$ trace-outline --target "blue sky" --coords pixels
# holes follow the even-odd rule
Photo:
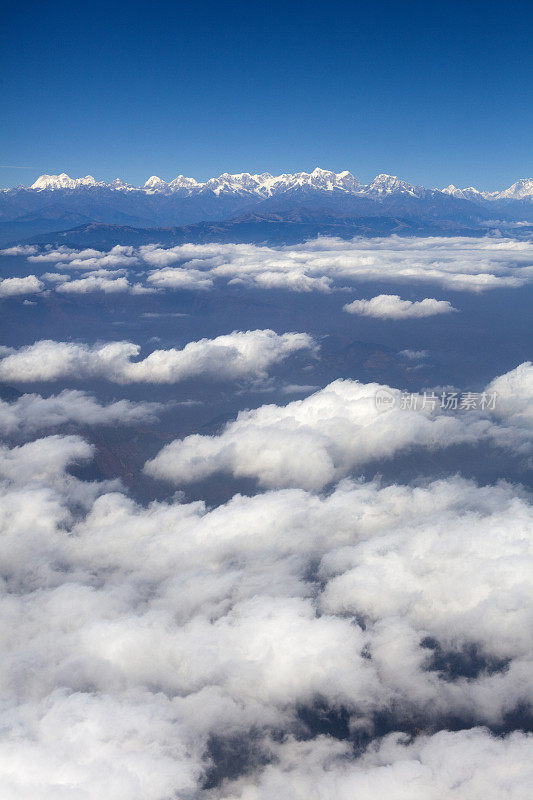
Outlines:
[[[508,185],[518,178],[533,176],[533,12],[527,2],[320,2],[245,2],[53,2],[10,4],[3,30],[2,140],[0,181],[3,186],[32,182],[38,174],[64,171],[75,177],[91,173],[98,179],[122,178],[138,184],[154,173],[168,180],[181,173],[204,179],[224,171],[280,172],[312,169],[316,165],[338,171],[347,168],[364,181],[383,171],[429,186],[473,184],[490,189]]]

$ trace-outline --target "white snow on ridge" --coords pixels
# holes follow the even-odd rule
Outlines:
[[[520,199],[533,198],[533,179],[520,179],[510,187],[498,194],[498,198],[505,199]]]
[[[317,167],[311,173],[301,172],[276,176],[269,173],[254,174],[246,173],[232,174],[224,173],[217,178],[210,179],[204,183],[195,183],[197,188],[211,190],[217,195],[222,193],[251,194],[262,197],[267,197],[294,189],[305,188],[318,189],[328,191],[338,190],[354,194],[361,186],[358,180],[350,173],[346,171],[337,174]]]
[[[148,191],[156,191],[163,190],[168,188],[168,183],[160,178],[156,176],[151,176],[145,183],[142,188]]]
[[[41,175],[29,188],[36,190],[72,189],[87,186],[99,186],[119,190],[136,188],[149,193],[192,192],[210,191],[218,195],[223,193],[240,194],[248,194],[264,197],[291,189],[307,187],[329,191],[337,190],[352,193],[360,191],[362,187],[358,180],[348,171],[337,173],[317,168],[310,173],[303,172],[274,176],[269,173],[254,174],[244,173],[235,174],[225,173],[204,182],[199,182],[192,178],[179,175],[173,180],[168,182],[156,176],[151,176],[142,187],[132,187],[117,179],[110,184],[98,183],[90,176],[80,179],[73,179],[64,173],[60,175]]]
[[[39,177],[30,188],[39,190],[48,189],[73,189],[82,186],[106,185],[101,183],[99,185],[92,176],[88,175],[83,178],[75,179],[70,178],[65,172],[58,175],[52,175],[44,174]]]
[[[370,193],[381,195],[386,195],[394,193],[409,194],[413,196],[419,196],[425,192],[424,187],[416,187],[394,176],[386,174],[380,174],[366,187],[362,187]]]
[[[141,191],[152,194],[168,194],[177,192],[187,195],[210,192],[216,195],[231,194],[264,198],[298,189],[336,192],[362,196],[379,197],[398,195],[421,197],[430,191],[439,192],[461,199],[474,201],[515,200],[533,199],[533,179],[521,179],[505,190],[493,192],[480,191],[474,187],[458,188],[452,184],[441,190],[430,190],[414,185],[388,174],[379,174],[370,184],[362,185],[354,175],[347,171],[336,173],[316,167],[311,173],[304,172],[290,173],[274,176],[269,173],[253,174],[245,172],[236,174],[224,173],[217,177],[201,182],[181,174],[169,182],[153,175],[139,188],[116,179],[110,183],[98,182],[90,175],[75,180],[64,173],[57,175],[42,174],[29,188],[38,191],[47,190],[82,189],[88,187],[100,187],[117,191]]]
[[[497,192],[480,191],[474,187],[467,187],[463,189],[460,189],[451,184],[440,191],[444,193],[461,199],[473,200],[473,201],[498,199],[501,193]]]
[[[504,190],[491,192],[484,191],[480,191],[474,187],[469,187],[462,189],[457,188],[452,184],[442,190],[442,192],[459,198],[471,200],[518,200],[529,199],[533,200],[533,179],[520,179],[508,188]]]

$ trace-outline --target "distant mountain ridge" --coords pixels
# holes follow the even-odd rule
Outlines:
[[[203,182],[181,175],[169,182],[153,175],[140,187],[131,186],[118,179],[111,182],[96,181],[94,177],[72,178],[65,173],[57,175],[42,175],[29,187],[19,187],[0,191],[0,244],[14,243],[33,237],[93,224],[151,229],[180,227],[202,223],[219,223],[250,214],[266,218],[273,214],[288,222],[295,210],[312,213],[318,227],[326,219],[329,227],[348,218],[352,220],[373,218],[408,220],[408,227],[441,228],[445,229],[498,227],[508,229],[533,223],[533,179],[522,179],[501,192],[483,192],[474,188],[458,189],[451,185],[442,190],[416,186],[391,175],[381,174],[365,186],[348,170],[337,173],[317,168],[312,171],[274,176],[270,174],[226,173]]]
[[[42,246],[108,249],[117,244],[139,246],[156,242],[164,246],[174,246],[186,243],[211,243],[218,242],[278,244],[294,244],[319,236],[331,236],[340,238],[388,236],[393,234],[403,236],[443,236],[448,235],[479,236],[486,232],[480,229],[390,217],[332,217],[321,211],[313,213],[298,208],[286,214],[248,214],[218,222],[201,222],[180,227],[156,228],[139,228],[99,223],[92,223],[53,233],[44,233],[27,239],[24,243]],[[533,232],[533,224],[529,231]]]
[[[489,192],[470,187],[460,189],[451,184],[443,189],[429,189],[406,182],[393,175],[379,174],[371,183],[363,185],[349,170],[337,173],[316,167],[311,173],[302,172],[282,174],[277,176],[267,173],[256,174],[244,173],[235,174],[225,173],[204,182],[181,175],[168,182],[155,175],[150,177],[142,186],[134,186],[117,179],[109,183],[98,181],[91,175],[74,179],[63,173],[56,175],[43,174],[30,186],[17,188],[38,191],[72,190],[87,188],[100,188],[124,192],[139,191],[152,194],[186,193],[190,195],[205,192],[238,194],[242,195],[251,194],[263,198],[296,189],[307,188],[325,191],[338,191],[356,195],[379,196],[396,193],[422,197],[425,193],[438,191],[461,199],[493,201],[533,199],[533,179],[520,179],[508,188],[500,191]],[[5,188],[3,192],[14,191]]]

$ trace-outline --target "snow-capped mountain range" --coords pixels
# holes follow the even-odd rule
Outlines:
[[[503,191],[485,192],[472,188],[458,189],[452,185],[440,190],[414,185],[391,175],[381,174],[368,184],[363,184],[349,171],[335,172],[317,168],[312,171],[274,176],[269,173],[226,173],[203,182],[181,175],[168,182],[153,175],[141,186],[136,187],[117,179],[109,183],[88,176],[73,179],[66,174],[40,176],[33,184],[0,191],[0,244],[25,241],[34,236],[97,225],[112,226],[118,229],[106,235],[120,243],[131,237],[165,237],[160,232],[147,233],[151,229],[174,229],[192,225],[207,225],[209,232],[185,231],[178,236],[239,236],[262,241],[275,235],[281,240],[316,235],[354,235],[361,231],[366,235],[394,231],[410,231],[419,235],[455,232],[474,235],[492,228],[526,236],[533,225],[533,179],[522,179]],[[142,229],[145,233],[133,234],[124,229]],[[91,233],[92,241],[98,242],[97,234]]]
[[[469,187],[462,189],[457,188],[452,184],[442,190],[445,193],[458,198],[476,201],[483,200],[491,201],[504,200],[523,200],[528,199],[533,200],[533,179],[520,179],[505,190],[491,192],[478,190],[474,187]]]
[[[394,194],[423,198],[426,194],[440,191],[414,185],[388,174],[379,174],[371,183],[363,185],[354,175],[347,171],[336,173],[316,167],[311,173],[303,172],[274,176],[269,173],[254,174],[246,173],[233,174],[225,173],[203,182],[181,175],[169,182],[153,175],[141,186],[137,187],[117,179],[110,183],[95,180],[91,175],[80,178],[71,178],[65,173],[54,175],[43,174],[29,187],[19,187],[37,191],[72,190],[90,188],[99,188],[124,192],[139,191],[149,194],[174,194],[189,195],[205,193],[221,194],[250,195],[260,198],[266,198],[296,190],[314,190],[343,193],[358,196],[377,197]],[[456,198],[472,201],[520,200],[529,199],[533,201],[533,179],[520,179],[507,189],[493,192],[481,191],[473,187],[461,189],[450,185],[439,192]]]

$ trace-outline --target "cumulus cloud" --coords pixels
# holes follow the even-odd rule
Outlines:
[[[0,477],[7,479],[13,484],[20,484],[24,485],[39,481],[47,482],[59,477],[65,477],[66,466],[90,459],[93,455],[93,447],[78,436],[66,436],[54,435],[13,448],[0,445]]]
[[[495,409],[496,413],[507,416],[516,424],[522,424],[526,425],[533,422],[533,362],[524,362],[515,369],[493,380],[487,388],[488,392],[495,393],[498,398],[498,403]]]
[[[57,269],[85,270],[126,268],[134,266],[139,262],[133,247],[117,245],[107,252],[91,249],[78,250],[66,247],[61,247],[55,250],[47,249],[40,253],[28,256],[28,261],[36,263],[55,263]]]
[[[0,279],[0,297],[9,297],[21,295],[33,294],[41,292],[45,285],[34,275],[29,275],[21,278],[15,277]]]
[[[283,288],[301,291],[317,290],[328,291],[335,286],[354,281],[428,282],[452,289],[477,292],[492,288],[523,285],[532,279],[533,249],[531,243],[510,239],[447,237],[407,238],[392,236],[386,238],[345,240],[323,237],[299,245],[274,247],[240,244],[188,244],[166,249],[152,245],[139,248],[139,257],[146,264],[160,269],[179,262],[182,267],[200,269],[211,277],[263,288]]]
[[[148,270],[147,284],[167,288],[207,289],[216,280],[267,289],[278,288],[296,291],[327,291],[365,280],[395,283],[428,283],[454,290],[480,292],[491,288],[518,287],[531,281],[533,274],[533,246],[531,242],[491,237],[442,237],[406,238],[392,236],[384,238],[342,240],[335,238],[322,237],[297,245],[272,247],[247,244],[188,244],[167,248],[154,244],[137,248],[118,246],[107,252],[90,249],[79,251],[64,247],[28,256],[28,260],[35,262],[55,262],[57,269],[95,270],[119,267]]]
[[[18,382],[50,381],[66,377],[81,379],[98,377],[122,384],[139,382],[160,383],[172,383],[198,376],[223,380],[264,377],[271,366],[282,361],[297,351],[314,348],[313,338],[303,333],[288,333],[280,335],[269,329],[242,332],[238,331],[211,339],[190,342],[182,349],[156,350],[140,361],[132,361],[140,352],[140,346],[129,342],[115,342],[98,345],[92,345],[44,340],[8,353],[0,362],[0,379]]]
[[[107,294],[109,293],[126,292],[131,291],[133,287],[129,283],[126,277],[113,278],[101,276],[90,275],[79,279],[65,281],[56,287],[56,291],[66,294],[81,294],[99,291]]]
[[[370,460],[390,458],[409,449],[488,441],[525,455],[531,451],[533,366],[526,363],[489,383],[485,393],[498,395],[495,408],[444,410],[419,396],[417,408],[402,408],[403,394],[392,387],[340,380],[302,400],[242,412],[215,436],[190,436],[165,447],[146,470],[181,485],[222,471],[257,481],[266,490],[249,497],[239,494],[215,508],[174,498],[140,505],[117,483],[80,480],[77,466],[88,463],[96,449],[79,436],[54,434],[14,447],[0,446],[0,689],[3,698],[0,773],[2,799],[163,800],[172,797],[220,800],[331,800],[430,800],[523,800],[531,784],[532,736],[512,729],[528,725],[533,694],[533,516],[526,490],[505,482],[484,487],[458,476],[406,485],[344,478]],[[510,240],[435,240],[388,240],[387,244],[323,240],[292,248],[211,245],[114,249],[113,257],[152,271],[147,285],[162,289],[165,281],[206,282],[242,280],[246,285],[328,290],[379,273],[390,280],[418,280],[478,290],[486,286],[523,285],[530,275],[531,245]],[[117,383],[169,383],[193,376],[233,379],[263,377],[276,362],[316,346],[308,335],[267,331],[237,332],[140,357],[140,347],[127,341],[99,344],[41,341],[24,348],[0,348],[0,378],[16,382],[99,377]],[[33,394],[0,405],[0,432],[20,436],[59,425],[133,422],[157,412],[156,403],[100,402],[83,392],[65,391],[48,398]],[[105,252],[41,252],[60,265],[52,280],[65,284],[65,265],[90,270],[93,279],[130,280],[127,263],[105,265]],[[401,354],[415,364],[426,352],[406,350]],[[313,391],[315,387],[287,384],[285,392]],[[376,407],[378,391],[388,402]]]
[[[509,448],[527,450],[531,444],[532,427],[526,418],[533,391],[533,366],[526,364],[491,384],[486,392],[502,391],[502,406],[496,415],[459,408],[455,413],[442,412],[438,395],[417,396],[413,407],[404,407],[400,390],[374,383],[366,384],[351,380],[338,380],[306,398],[281,406],[270,404],[251,411],[243,411],[217,435],[191,435],[168,445],[144,467],[149,475],[182,484],[203,479],[216,472],[228,472],[239,478],[254,478],[263,487],[290,486],[318,489],[375,459],[387,459],[411,447],[446,447],[452,444],[471,443],[488,440]],[[380,396],[388,402],[382,407],[377,401]]]
[[[0,256],[27,256],[35,254],[38,250],[37,246],[31,245],[18,245],[7,248],[0,249]]]
[[[2,557],[11,564],[15,563],[20,554],[19,544],[13,536],[10,526],[14,510],[23,518],[27,513],[29,519],[42,502],[43,524],[48,531],[51,513],[52,525],[63,525],[68,516],[64,503],[72,507],[88,509],[98,494],[106,490],[120,489],[120,481],[89,482],[77,479],[67,470],[72,466],[87,463],[94,456],[94,448],[80,437],[75,435],[52,435],[11,448],[0,444],[0,490],[6,504],[2,507],[0,527],[6,534]],[[4,495],[5,486],[11,487]],[[30,508],[35,502],[35,509]]]
[[[26,434],[71,422],[83,425],[135,424],[144,421],[154,420],[162,407],[160,403],[133,402],[124,399],[107,404],[100,404],[93,396],[77,390],[65,390],[56,395],[44,397],[38,394],[25,394],[12,402],[0,401],[0,435],[10,435],[20,433]]]
[[[346,481],[324,496],[296,489],[270,491],[253,497],[237,496],[219,508],[207,509],[203,503],[156,502],[141,508],[120,492],[89,484],[84,496],[68,472],[70,463],[90,457],[91,448],[76,437],[53,437],[0,453],[0,531],[0,632],[4,647],[0,678],[4,700],[1,772],[5,798],[88,797],[100,792],[111,800],[160,800],[172,796],[198,796],[220,771],[209,796],[223,798],[318,797],[444,797],[522,800],[529,779],[531,739],[521,732],[497,738],[478,725],[498,726],[533,697],[532,662],[533,539],[531,510],[523,493],[508,484],[483,488],[457,477],[415,487]],[[320,735],[321,721],[342,713],[348,742]],[[390,734],[359,750],[351,744],[376,736],[376,719]],[[237,757],[229,766],[219,754],[225,749]],[[225,768],[233,780],[220,784]],[[81,495],[85,512],[75,512]],[[449,722],[463,730],[446,732]]]
[[[229,285],[239,285],[268,289],[286,289],[291,291],[304,292],[314,291],[329,292],[332,290],[333,283],[332,279],[327,276],[312,276],[307,274],[301,269],[290,269],[282,271],[278,271],[274,269],[267,269],[252,276],[240,274],[228,281]]]
[[[126,292],[133,294],[155,293],[155,288],[146,287],[139,283],[132,284],[125,273],[127,272],[124,268],[110,269],[103,268],[99,269],[95,268],[92,272],[80,274],[78,278],[72,278],[64,272],[60,273],[47,272],[42,275],[43,279],[55,285],[55,291],[64,294],[83,294],[95,292],[101,292],[105,294],[110,294]]]
[[[339,742],[325,736],[319,737],[311,742],[301,742],[292,738],[281,743],[273,742],[270,749],[273,763],[253,777],[233,782],[219,794],[222,800],[298,800],[312,797],[316,800],[404,800],[453,800],[502,800],[526,796],[533,777],[533,769],[530,765],[533,754],[533,736],[521,732],[502,738],[493,737],[483,727],[471,730],[454,732],[444,731],[431,736],[409,737],[398,733],[388,736],[367,749],[357,761],[353,759],[350,744]]]
[[[187,289],[205,290],[213,287],[213,280],[200,270],[190,269],[171,268],[154,271],[147,278],[148,283],[158,288]]]
[[[498,420],[501,424],[493,430],[492,435],[500,446],[513,448],[515,452],[527,455],[531,454],[531,443],[533,427],[533,366],[531,362],[525,362],[515,369],[493,380],[487,388],[487,392],[494,394],[498,399],[493,414],[494,419]]]
[[[382,294],[374,297],[369,300],[363,299],[353,301],[343,306],[344,312],[383,319],[398,319],[421,318],[450,313],[456,311],[449,301],[441,301],[431,298],[426,298],[421,301],[415,301],[403,300],[397,295]]]

